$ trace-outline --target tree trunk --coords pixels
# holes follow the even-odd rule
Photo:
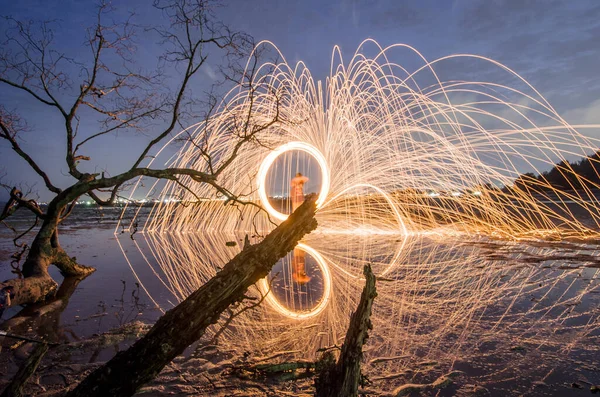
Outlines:
[[[243,300],[248,288],[267,275],[275,263],[293,249],[302,237],[316,228],[315,211],[315,197],[311,197],[285,221],[266,236],[262,242],[254,245],[248,244],[210,280],[177,306],[163,315],[146,335],[127,350],[119,353],[107,363],[93,372],[66,396],[70,397],[132,396],[138,388],[154,378],[166,365],[202,336],[208,326],[217,322],[221,314],[230,304]]]
[[[0,284],[0,290],[9,290],[10,301],[6,303],[6,307],[25,304],[40,302],[55,292],[57,288],[57,283],[46,273],[46,275],[34,276],[18,279],[13,279],[7,280]]]
[[[91,267],[77,264],[75,260],[69,257],[60,245],[58,237],[58,226],[60,217],[69,201],[62,196],[58,196],[48,206],[44,221],[33,242],[23,265],[22,271],[24,278],[7,280],[0,284],[0,290],[9,289],[11,297],[9,306],[41,302],[48,296],[55,292],[57,288],[57,284],[48,273],[49,266],[53,264],[57,266],[65,277],[74,276],[87,276],[96,270]]]
[[[364,386],[364,378],[361,373],[360,366],[363,354],[362,348],[368,336],[368,331],[373,328],[370,319],[373,301],[377,294],[375,284],[375,277],[369,265],[366,265],[364,271],[366,281],[357,310],[352,314],[349,326],[337,363],[325,360],[325,367],[320,369],[319,375],[315,382],[317,397],[357,397],[359,386]],[[326,356],[331,357],[331,352],[327,352]]]
[[[64,279],[55,295],[50,299],[39,303],[28,305],[9,319],[0,324],[0,330],[19,335],[25,335],[29,332],[33,332],[38,335],[44,335],[45,342],[56,342],[60,343],[69,341],[60,325],[60,321],[62,313],[67,306],[70,298],[75,291],[80,282],[88,276],[72,276]]]

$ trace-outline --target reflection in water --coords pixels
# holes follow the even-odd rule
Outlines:
[[[434,359],[440,362],[452,363],[459,357],[486,356],[480,347],[486,343],[521,344],[567,352],[576,347],[582,339],[597,335],[599,321],[598,300],[598,269],[592,267],[557,270],[552,261],[536,263],[531,259],[551,255],[594,257],[595,252],[590,246],[571,244],[541,244],[502,242],[484,239],[461,243],[445,236],[443,240],[436,235],[392,236],[381,235],[343,236],[316,232],[311,234],[298,248],[304,258],[304,270],[311,279],[303,285],[297,282],[301,260],[295,259],[293,253],[276,265],[271,275],[259,283],[260,291],[267,292],[271,284],[273,291],[267,295],[266,304],[237,318],[220,340],[230,348],[262,354],[293,350],[301,358],[315,358],[317,348],[341,343],[351,314],[358,302],[363,285],[362,268],[369,262],[378,276],[378,295],[372,316],[373,330],[365,354],[368,361],[377,358],[379,370],[393,372],[414,364],[418,360]],[[208,280],[225,263],[239,251],[240,247],[225,246],[233,237],[219,234],[168,234],[144,233],[134,242],[123,238],[121,242],[131,264],[144,262],[177,300],[181,300]],[[158,298],[160,291],[151,291],[164,310],[177,303]],[[127,247],[128,243],[137,245],[137,253]]]
[[[53,343],[60,343],[69,342],[69,335],[74,340],[78,340],[79,338],[72,329],[64,327],[61,323],[61,316],[74,292],[81,281],[88,276],[79,277],[73,276],[64,279],[57,291],[55,295],[49,298],[45,301],[29,305],[20,310],[19,312],[1,324],[0,330],[17,335],[26,335],[29,331],[33,331],[45,341]]]
[[[306,274],[306,254],[302,249],[298,248],[294,248],[293,253],[292,265],[293,267],[293,280],[297,283],[301,285],[308,283],[312,278]]]
[[[287,256],[274,267],[270,276],[258,282],[263,293],[269,292],[269,285],[274,286],[278,285],[274,279],[279,274],[278,270],[280,266],[284,269],[283,276],[279,278],[282,289],[287,292],[284,297],[287,304],[282,303],[282,299],[276,296],[277,292],[275,288],[271,287],[271,291],[266,298],[266,302],[275,310],[286,317],[294,319],[304,319],[319,315],[327,306],[331,296],[332,280],[328,264],[318,251],[307,245],[300,243],[292,252],[292,283],[286,275],[290,272],[285,272]],[[313,279],[306,275],[306,260],[307,254],[315,260],[320,275]],[[297,277],[302,277],[302,283],[298,281]],[[314,294],[319,297],[314,299]]]

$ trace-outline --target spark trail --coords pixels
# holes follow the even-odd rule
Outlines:
[[[294,281],[292,253],[256,290],[257,297],[267,293],[266,304],[236,319],[236,331],[226,330],[221,342],[238,351],[256,350],[265,355],[288,349],[302,359],[320,347],[338,343],[362,287],[361,268],[370,262],[379,278],[377,307],[372,318],[375,330],[366,358],[388,375],[413,366],[418,360],[435,359],[449,363],[468,355],[487,341],[530,345],[566,354],[598,339],[599,314],[592,302],[597,301],[598,283],[597,246],[580,243],[563,250],[539,239],[598,237],[600,204],[593,190],[599,186],[587,181],[588,190],[559,189],[539,180],[530,188],[513,183],[523,172],[543,172],[561,161],[583,157],[597,151],[599,144],[576,130],[600,126],[569,126],[535,88],[509,68],[485,57],[457,54],[429,62],[412,47],[400,44],[384,48],[368,39],[347,63],[337,47],[333,52],[330,75],[324,82],[316,81],[302,62],[292,66],[268,41],[258,46],[273,48],[281,62],[261,65],[252,84],[233,88],[209,119],[180,132],[186,143],[169,162],[171,166],[209,171],[236,150],[236,140],[230,133],[245,114],[253,114],[249,122],[259,125],[278,116],[279,121],[263,131],[242,150],[218,180],[226,190],[225,195],[204,184],[167,182],[160,192],[147,218],[141,216],[142,232],[133,249],[122,248],[130,263],[145,263],[177,301],[182,299],[206,281],[240,249],[226,245],[226,241],[243,241],[244,234],[265,234],[288,215],[290,180],[297,171],[310,176],[310,190],[318,193],[318,230],[302,242],[311,281],[303,286]],[[464,81],[465,70],[474,67],[494,72],[499,81]],[[255,205],[227,205],[228,194],[266,209],[258,212]],[[575,258],[576,267],[557,271],[566,258]],[[558,170],[573,180],[582,179],[567,166]],[[446,69],[458,71],[458,76],[445,79]],[[215,154],[208,159],[198,148],[206,148]],[[408,60],[405,67],[397,59]]]
[[[268,201],[273,196],[287,194],[292,173],[302,168],[321,184],[318,219],[322,230],[345,232],[373,232],[412,233],[442,227],[448,232],[483,233],[502,237],[588,235],[598,227],[598,198],[590,191],[561,191],[542,182],[536,182],[537,199],[526,189],[512,184],[523,172],[547,170],[561,160],[583,157],[597,150],[598,144],[587,138],[563,120],[537,91],[516,73],[493,60],[471,55],[455,55],[428,62],[415,50],[402,44],[383,49],[372,41],[365,41],[360,48],[376,51],[372,58],[358,51],[348,63],[343,62],[339,48],[334,50],[330,75],[323,84],[315,80],[304,64],[289,65],[281,53],[279,64],[266,63],[259,68],[250,89],[245,85],[232,89],[212,117],[180,133],[188,141],[171,162],[171,166],[192,168],[208,172],[235,151],[237,140],[228,132],[248,114],[253,114],[248,122],[257,124],[278,115],[278,122],[260,132],[218,179],[228,192],[242,200],[261,204],[275,220],[285,219],[285,211],[275,209]],[[255,214],[256,207],[222,206],[223,193],[216,194],[210,185],[184,182],[192,189],[183,189],[180,183],[168,182],[159,196],[160,200],[143,229],[149,231],[233,231],[270,230],[273,226],[265,213]],[[442,82],[437,71],[454,62],[487,67],[514,83],[514,87],[493,82],[453,80]],[[422,63],[412,72],[391,60],[399,52],[411,54]],[[572,214],[574,208],[586,212],[592,221],[588,224],[583,223]],[[580,178],[567,167],[560,171],[576,179]],[[213,154],[209,160],[199,149],[204,146]],[[197,203],[191,207],[178,205],[179,201]]]

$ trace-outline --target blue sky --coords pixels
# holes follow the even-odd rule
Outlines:
[[[269,40],[278,46],[289,62],[304,61],[316,79],[325,79],[329,71],[333,45],[339,45],[347,60],[365,38],[373,38],[384,46],[396,43],[406,43],[416,48],[430,60],[454,53],[470,53],[487,56],[507,65],[532,83],[571,124],[600,123],[600,45],[600,3],[596,0],[559,1],[549,0],[489,0],[343,1],[231,0],[217,10],[218,16],[233,29],[245,31],[259,40]],[[63,137],[59,117],[31,103],[23,96],[0,85],[0,103],[21,109],[29,117],[32,130],[22,137],[22,144],[62,187],[71,180],[66,174]],[[94,2],[53,0],[40,1],[24,0],[19,2],[0,0],[0,14],[17,18],[56,19],[61,24],[57,34],[59,49],[76,56],[86,56],[79,52],[83,39],[82,30],[94,20]],[[114,172],[125,169],[130,163],[129,154],[142,147],[150,139],[149,135],[108,137],[87,152],[93,159],[92,170],[106,170]],[[6,173],[4,181],[36,183],[42,199],[48,198],[38,177],[12,153],[5,142],[0,142],[0,169]],[[114,2],[120,16],[134,9],[140,22],[148,25],[161,16],[151,9],[152,1]],[[157,46],[142,36],[138,38],[139,49],[136,56],[151,67]],[[199,93],[207,89],[213,71],[207,67],[201,78],[192,89]],[[483,72],[474,66],[473,70],[459,70],[477,80]],[[599,136],[599,131],[589,131],[591,135]],[[217,57],[210,60],[214,68]]]

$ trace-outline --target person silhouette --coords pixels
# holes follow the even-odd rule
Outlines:
[[[309,177],[303,176],[299,171],[291,181],[290,194],[292,205],[292,211],[295,211],[304,201],[304,184],[309,181]]]
[[[306,274],[305,252],[301,249],[294,247],[292,261],[292,277],[294,281],[301,285],[308,283],[310,281],[311,277]],[[292,211],[295,211],[304,201],[304,184],[310,179],[298,172],[294,178],[291,181],[290,195],[292,204]]]

